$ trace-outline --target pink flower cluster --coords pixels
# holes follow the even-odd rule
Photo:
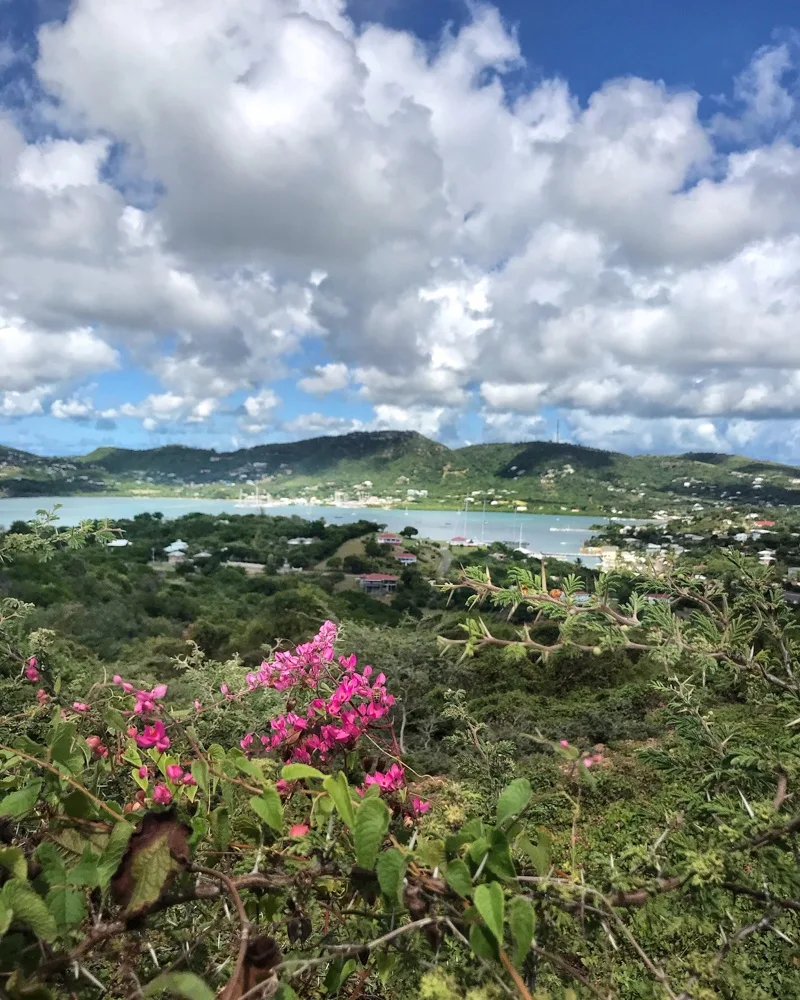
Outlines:
[[[320,677],[334,658],[334,644],[337,632],[336,625],[327,620],[321,627],[317,635],[308,643],[298,646],[293,653],[280,651],[276,652],[272,662],[264,662],[257,672],[247,673],[246,678],[249,689],[253,690],[259,687],[267,687],[282,691],[294,686],[305,686],[313,689],[317,687]],[[355,668],[355,657],[350,657],[353,668]]]
[[[147,749],[154,747],[161,752],[164,752],[171,747],[170,739],[166,734],[164,723],[159,719],[152,725],[146,726],[142,734],[137,734],[134,729],[135,738],[137,743],[140,748]]]
[[[135,695],[134,714],[140,714],[157,711],[159,707],[156,703],[164,698],[168,690],[167,685],[163,684],[156,685],[151,691],[137,689],[119,675],[114,675],[113,682],[121,687],[125,693]]]
[[[396,700],[386,691],[386,676],[380,673],[372,679],[373,669],[368,665],[358,674],[356,656],[340,657],[335,663],[333,644],[336,638],[336,626],[327,620],[311,642],[298,646],[294,652],[277,652],[273,663],[263,663],[258,673],[249,673],[246,678],[250,690],[265,686],[282,691],[292,687],[311,688],[317,695],[302,714],[292,710],[269,721],[271,734],[260,736],[261,745],[268,750],[283,749],[285,758],[297,762],[310,763],[313,756],[326,761],[335,751],[351,749],[369,726],[384,717]],[[240,742],[242,749],[248,752],[254,741],[253,733],[248,733]]]
[[[36,656],[31,656],[27,662],[25,672],[26,679],[34,683],[38,682],[40,679],[40,673],[38,669],[38,662]]]
[[[390,793],[400,791],[406,787],[405,769],[401,765],[394,763],[384,772],[376,771],[372,774],[366,776],[363,788],[357,790],[363,796],[371,785],[376,785],[382,793]],[[430,803],[424,801],[413,795],[406,805],[414,818],[426,814],[430,809]]]

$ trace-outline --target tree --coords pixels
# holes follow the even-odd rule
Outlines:
[[[419,534],[418,529],[412,526],[405,526],[400,532],[401,535],[407,538],[411,538]]]

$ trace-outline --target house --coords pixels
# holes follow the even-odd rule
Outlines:
[[[288,540],[288,545],[292,546],[303,545],[303,546],[308,545],[314,544],[317,539],[310,537],[297,537]]]
[[[169,565],[178,565],[183,563],[186,559],[186,554],[182,551],[172,551],[167,553],[167,561]]]
[[[402,565],[407,566],[415,564],[417,561],[417,556],[411,553],[405,551],[395,552],[395,557]]]
[[[775,561],[776,554],[775,550],[765,549],[759,551],[758,555],[759,561],[762,565],[767,565]]]
[[[207,551],[201,551],[194,556],[194,560],[201,559],[206,559],[211,558],[212,554]]]
[[[404,539],[397,534],[389,533],[379,533],[376,539],[379,544],[391,545],[394,546],[403,544]]]
[[[771,520],[756,520],[755,523],[756,527],[765,528],[770,528],[775,526],[775,522]]]
[[[111,548],[122,548],[130,546],[132,544],[130,540],[122,538],[118,538],[108,542],[106,547]]]
[[[365,574],[359,577],[359,585],[362,591],[370,595],[392,593],[397,590],[398,577],[393,575],[378,573],[373,573],[369,574]]]
[[[172,553],[176,553],[179,552],[184,553],[188,547],[187,543],[179,539],[178,539],[163,550],[168,556]]]
[[[572,599],[575,603],[579,605],[583,605],[588,604],[591,600],[591,595],[584,591],[579,591],[572,594]]]

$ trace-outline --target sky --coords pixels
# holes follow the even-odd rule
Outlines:
[[[644,4],[630,0],[503,0],[497,4],[434,0],[0,0],[0,443],[44,454],[80,454],[101,445],[147,448],[173,442],[221,450],[356,430],[411,429],[449,444],[555,439],[630,452],[725,451],[800,463],[800,10],[794,0],[707,0],[702,4]]]

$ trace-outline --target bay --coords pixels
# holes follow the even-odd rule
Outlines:
[[[409,525],[417,528],[421,537],[444,542],[458,536],[480,542],[502,541],[548,555],[572,560],[580,555],[580,549],[592,535],[591,526],[605,522],[604,518],[573,515],[545,515],[522,513],[483,511],[479,508],[465,512],[415,509],[346,508],[298,504],[257,509],[237,507],[238,501],[163,497],[73,496],[68,497],[33,497],[0,499],[0,527],[7,528],[16,520],[31,520],[39,509],[51,509],[59,503],[58,517],[61,524],[74,525],[83,520],[108,518],[113,521],[133,518],[136,514],[160,512],[169,520],[193,513],[244,515],[263,512],[267,516],[297,516],[307,520],[322,519],[331,524],[341,524],[361,518],[383,524],[389,531],[398,531]],[[580,556],[587,565],[597,562],[590,556]]]

